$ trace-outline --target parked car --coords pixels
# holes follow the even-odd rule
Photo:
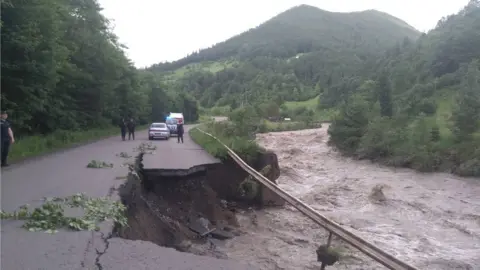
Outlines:
[[[170,137],[171,136],[169,128],[168,128],[166,123],[152,123],[149,128],[148,132],[149,140],[152,140],[156,138],[164,139],[168,140]]]
[[[171,135],[177,135],[177,119],[172,118],[168,117],[167,116],[166,123],[167,125]]]

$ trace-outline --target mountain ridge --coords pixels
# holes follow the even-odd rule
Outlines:
[[[417,39],[422,33],[400,19],[381,11],[369,10],[354,12],[333,12],[307,5],[299,5],[282,12],[257,26],[225,40],[175,61],[161,63],[152,65],[149,69],[164,71],[177,69],[187,64],[204,61],[216,61],[223,58],[248,58],[259,55],[286,58],[294,56],[299,53],[310,52],[328,47],[337,47],[336,43],[345,41],[349,42],[348,47],[355,47],[357,42],[368,43],[364,49],[373,52],[385,49],[404,38]],[[341,33],[352,33],[355,37],[343,37]],[[332,43],[325,45],[326,41]]]

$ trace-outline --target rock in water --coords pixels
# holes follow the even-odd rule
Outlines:
[[[215,229],[217,230],[212,231],[211,234],[212,237],[220,240],[224,240],[233,238],[236,236],[231,233],[227,231],[223,230]]]
[[[210,233],[216,229],[214,228],[210,228],[211,224],[209,220],[202,217],[200,217],[189,224],[189,228],[202,236],[204,236]]]
[[[373,187],[371,193],[369,197],[373,202],[378,203],[382,203],[386,201],[387,199],[383,192],[383,190],[385,187],[385,185],[377,184],[377,185]]]

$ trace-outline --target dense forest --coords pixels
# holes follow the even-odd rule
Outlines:
[[[311,6],[301,5],[286,11],[253,29],[211,47],[192,54],[178,61],[153,65],[150,70],[160,75],[178,91],[190,93],[200,101],[201,106],[208,108],[215,106],[229,106],[234,108],[246,103],[274,101],[279,105],[284,101],[307,100],[318,95],[319,91],[327,86],[335,84],[344,78],[356,75],[366,75],[368,71],[361,69],[365,64],[371,62],[389,47],[410,43],[420,36],[419,32],[404,22],[387,14],[372,10],[352,13],[337,13],[325,11]]]
[[[480,176],[480,4],[479,0],[471,0],[467,6],[457,14],[446,17],[439,21],[437,27],[421,37],[417,42],[393,48],[374,64],[371,76],[352,85],[347,79],[333,87],[327,89],[321,96],[320,107],[340,106],[340,111],[329,130],[331,137],[330,142],[343,152],[361,158],[377,160],[398,166],[406,166],[427,171],[434,170],[451,171],[463,175]]]
[[[15,1],[1,0],[1,109],[7,110],[17,136],[40,134],[46,134],[59,130],[82,130],[108,126],[118,123],[121,117],[134,117],[141,125],[151,121],[163,120],[163,116],[171,110],[185,112],[186,118],[191,121],[198,118],[197,102],[186,93],[174,94],[168,91],[166,86],[148,71],[138,71],[124,54],[123,47],[110,29],[109,22],[101,13],[101,8],[96,0],[73,1],[57,0],[21,0]]]

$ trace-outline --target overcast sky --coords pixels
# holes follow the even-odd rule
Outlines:
[[[126,45],[128,57],[133,60],[137,67],[144,67],[159,62],[177,60],[198,49],[205,48],[222,41],[256,26],[276,15],[294,6],[306,4],[318,7],[326,10],[340,12],[359,11],[369,9],[374,9],[386,12],[403,20],[419,30],[427,31],[434,27],[441,17],[457,12],[467,4],[469,0],[318,0],[150,0],[138,0],[134,1],[120,0],[99,0],[100,4],[104,9],[103,14],[110,19],[115,27],[114,32],[119,36],[120,42]]]

